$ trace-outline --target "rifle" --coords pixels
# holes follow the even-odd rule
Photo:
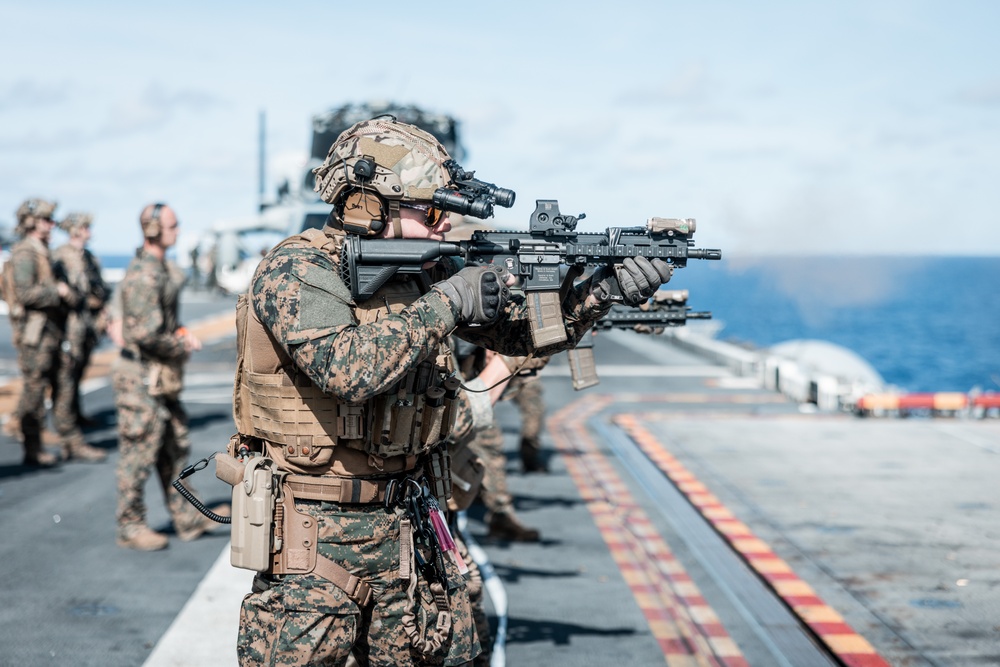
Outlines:
[[[665,327],[685,326],[687,319],[711,319],[711,312],[705,311],[692,312],[687,305],[688,290],[659,290],[651,301],[634,308],[615,304],[606,315],[593,324],[592,330],[631,329],[641,333],[660,334]],[[568,358],[574,390],[580,390],[599,384],[593,350],[593,336],[585,336],[574,349],[568,351]]]
[[[692,312],[690,308],[684,305],[672,305],[664,308],[653,310],[642,310],[615,304],[606,315],[594,323],[593,330],[636,329],[643,333],[662,333],[663,327],[675,327],[685,325],[688,319],[711,319],[711,312],[705,311],[698,311]],[[646,330],[637,329],[644,326]]]
[[[426,263],[448,256],[462,257],[468,265],[497,264],[519,278],[527,301],[534,347],[539,348],[567,341],[567,336],[561,310],[561,288],[570,284],[588,266],[614,265],[629,257],[659,258],[678,269],[686,266],[688,259],[721,259],[721,249],[695,249],[692,237],[696,227],[694,219],[650,218],[645,227],[612,227],[597,233],[576,232],[576,224],[586,216],[561,215],[557,200],[538,200],[527,231],[474,231],[469,240],[457,242],[409,239],[367,239],[348,233],[343,249],[341,275],[356,302],[366,300],[396,274],[419,274]],[[559,269],[563,266],[570,267],[564,278]]]

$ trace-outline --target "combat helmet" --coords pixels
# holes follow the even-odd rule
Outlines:
[[[76,230],[85,227],[91,226],[93,219],[93,215],[85,212],[72,212],[67,214],[59,224],[59,228],[66,233],[71,234]]]
[[[436,190],[450,186],[453,178],[445,164],[451,159],[446,149],[433,135],[415,126],[397,121],[391,116],[382,116],[357,123],[343,132],[331,147],[323,164],[313,170],[315,177],[314,189],[323,201],[333,205],[328,225],[362,236],[376,236],[391,224],[393,237],[402,236],[399,206],[417,202],[430,204]]]
[[[51,219],[57,207],[57,202],[35,197],[27,199],[19,206],[16,212],[17,226],[16,231],[19,235],[23,235],[33,230],[37,219]]]

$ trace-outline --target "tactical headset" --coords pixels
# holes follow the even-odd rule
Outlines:
[[[162,211],[167,205],[163,203],[154,203],[150,215],[147,217],[140,216],[140,221],[142,228],[145,239],[154,239],[159,237],[161,233],[161,215]]]
[[[396,175],[389,170],[379,167],[372,156],[363,156],[350,160],[343,161],[344,176],[348,186],[338,197],[332,212],[341,222],[345,231],[365,237],[371,237],[379,235],[394,217],[398,217],[399,200],[386,198],[379,190],[385,188],[387,194],[391,193],[397,196],[401,189]],[[348,162],[353,162],[352,169],[354,176],[353,180],[348,171]],[[398,181],[391,185],[389,181]]]

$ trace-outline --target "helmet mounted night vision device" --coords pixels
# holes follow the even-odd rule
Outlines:
[[[450,173],[452,187],[440,188],[434,192],[432,201],[435,207],[443,210],[485,219],[493,216],[494,205],[511,208],[515,200],[515,191],[476,179],[474,171],[466,171],[455,160],[451,159],[442,164]]]

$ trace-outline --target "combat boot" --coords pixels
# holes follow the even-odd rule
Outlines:
[[[40,467],[48,467],[55,466],[59,461],[58,457],[45,450],[43,446],[37,430],[33,430],[29,427],[27,435],[24,439],[24,456],[23,463],[25,466]]]
[[[140,551],[153,551],[165,549],[168,545],[169,541],[166,535],[155,531],[145,525],[136,525],[124,529],[120,529],[115,543],[120,547],[132,549]]]
[[[495,513],[490,517],[488,536],[492,539],[504,541],[525,542],[537,542],[540,538],[539,530],[525,527],[511,513]]]
[[[33,467],[51,467],[58,464],[58,458],[54,455],[44,450],[40,449],[38,451],[30,453],[26,452],[25,456],[23,460],[23,465]]]
[[[220,525],[219,523],[200,513],[198,513],[194,520],[189,524],[182,527],[174,526],[179,539],[185,542],[192,541],[200,537],[205,533]],[[214,513],[220,516],[227,517],[231,515],[231,508],[230,504],[226,503],[209,508]]]
[[[90,463],[96,463],[105,461],[108,455],[106,451],[92,446],[82,439],[74,439],[62,446],[63,460],[67,461],[72,460]]]
[[[520,456],[522,464],[522,469],[524,473],[542,473],[547,474],[549,469],[546,463],[540,455],[540,448],[538,443],[532,441],[527,438],[522,438],[520,445]]]

